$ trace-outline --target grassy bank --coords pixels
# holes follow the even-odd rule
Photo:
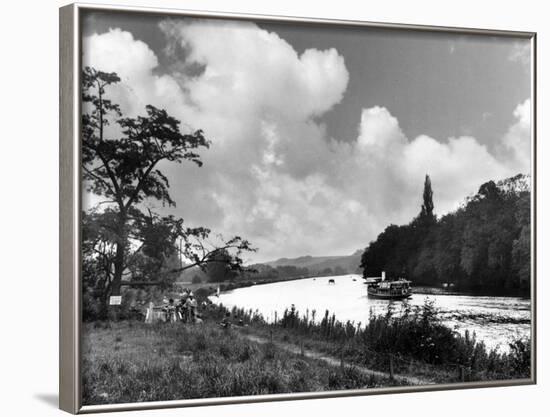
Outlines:
[[[261,316],[253,312],[234,309],[231,315],[251,324],[242,330],[285,342],[299,345],[342,358],[347,362],[386,372],[392,371],[438,382],[455,382],[529,378],[531,370],[530,340],[518,339],[510,344],[508,354],[487,349],[483,342],[477,340],[474,334],[456,332],[442,324],[432,303],[428,302],[422,307],[405,306],[402,314],[396,315],[390,308],[384,316],[371,315],[367,323],[340,322],[326,311],[321,320],[316,320],[316,311],[301,313],[290,308],[274,323],[266,323]]]
[[[97,404],[253,395],[320,391],[389,386],[398,383],[385,378],[365,375],[352,367],[343,368],[328,366],[325,362],[300,356],[278,348],[273,344],[260,344],[249,340],[234,329],[227,331],[217,326],[213,315],[200,325],[164,324],[147,325],[139,322],[104,323],[100,322],[86,324],[84,329],[83,352],[83,404]]]
[[[317,321],[314,312],[300,313],[291,308],[274,323],[267,323],[259,313],[234,309],[231,313],[232,329],[223,329],[217,324],[228,311],[222,306],[210,305],[201,312],[204,320],[200,325],[169,324],[161,323],[150,325],[135,321],[86,323],[84,328],[83,351],[83,404],[96,404],[305,392],[389,386],[406,383],[415,384],[528,378],[530,374],[530,340],[518,340],[511,344],[509,354],[488,350],[483,343],[476,340],[475,335],[459,334],[441,323],[431,303],[419,308],[405,307],[403,314],[397,315],[390,310],[383,316],[371,316],[368,322],[360,326],[350,322],[342,323],[327,312]],[[304,350],[319,353],[315,355],[300,355]],[[390,374],[408,377],[392,379]],[[382,372],[373,376],[372,370]]]

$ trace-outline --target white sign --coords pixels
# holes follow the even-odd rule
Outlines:
[[[120,296],[110,296],[109,303],[109,305],[121,305],[122,297]]]

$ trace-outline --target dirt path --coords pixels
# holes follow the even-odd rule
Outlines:
[[[303,355],[308,358],[315,359],[323,361],[332,366],[339,367],[340,365],[340,360],[334,357],[307,348],[303,348]],[[411,385],[426,385],[433,384],[435,382],[408,375],[394,374],[394,379],[405,382]],[[354,368],[366,375],[373,375],[379,377],[388,378],[390,377],[389,373],[379,371],[353,364]],[[297,355],[301,354],[301,348],[289,343],[274,341],[273,343],[276,347]],[[271,342],[267,339],[256,335],[242,333],[240,332],[241,335],[251,341],[261,344],[266,344]]]

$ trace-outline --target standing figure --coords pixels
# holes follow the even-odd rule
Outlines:
[[[189,322],[194,323],[195,323],[195,319],[197,315],[197,311],[198,305],[196,300],[192,292],[191,292],[188,297],[186,303],[187,310]]]
[[[185,289],[180,300],[179,308],[180,310],[181,315],[181,319],[185,324],[188,320],[188,311],[187,302],[189,295],[189,290]]]
[[[166,321],[172,323],[176,322],[177,320],[177,312],[176,307],[174,303],[174,299],[170,298],[167,306],[164,307]]]

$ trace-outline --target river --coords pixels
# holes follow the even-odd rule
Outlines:
[[[225,292],[218,297],[211,297],[212,301],[230,308],[235,306],[260,312],[267,321],[273,321],[276,313],[279,319],[286,308],[294,304],[301,315],[316,309],[316,321],[321,321],[326,309],[335,314],[338,321],[352,321],[356,324],[367,322],[371,311],[375,314],[385,314],[390,303],[397,315],[402,308],[404,301],[390,301],[367,298],[367,287],[359,275],[345,275],[332,277],[320,277],[258,285]],[[465,331],[475,332],[478,340],[483,340],[487,347],[507,351],[509,342],[517,337],[530,337],[531,302],[528,298],[438,294],[438,295],[416,293],[407,301],[413,306],[422,306],[427,298],[433,301],[444,324],[464,334]],[[328,279],[334,279],[334,285],[328,283]]]

